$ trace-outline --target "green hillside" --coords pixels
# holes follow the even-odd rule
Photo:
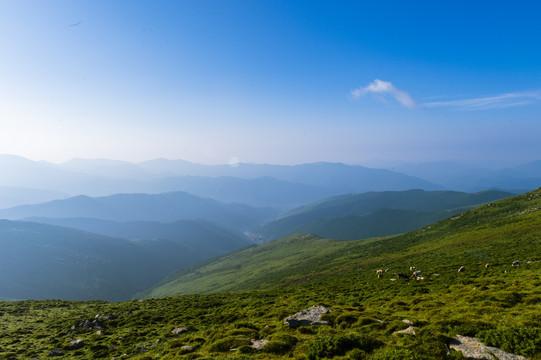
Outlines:
[[[529,212],[519,216],[500,213],[511,206],[526,212],[530,205],[518,197],[510,200],[493,203],[474,209],[404,235],[381,239],[370,239],[355,241],[341,241],[322,239],[313,235],[296,235],[260,246],[235,252],[186,269],[169,277],[165,282],[145,295],[158,297],[178,294],[201,293],[247,289],[256,287],[275,286],[276,281],[287,279],[291,275],[297,277],[316,271],[321,274],[326,269],[336,270],[337,264],[347,264],[347,270],[353,273],[357,272],[359,267],[372,266],[390,268],[392,272],[403,272],[411,265],[422,265],[425,270],[428,263],[430,271],[441,272],[446,269],[455,270],[466,262],[478,266],[494,262],[510,262],[514,256],[519,256],[522,250],[526,254],[534,254],[540,250],[533,246],[541,243],[534,241],[527,242],[515,228],[520,226]],[[414,261],[407,260],[419,253],[425,254]],[[520,251],[510,252],[515,247],[519,247]],[[437,258],[441,263],[434,262]]]
[[[372,192],[360,194],[348,194],[329,198],[306,205],[281,216],[279,218],[261,225],[254,231],[268,241],[277,239],[297,233],[314,233],[322,237],[345,240],[350,239],[359,239],[372,236],[381,236],[407,232],[485,203],[513,196],[511,193],[493,190],[474,193],[467,193],[451,191],[435,191],[409,190],[403,191]]]
[[[186,295],[119,303],[46,301],[0,302],[0,357],[8,359],[44,358],[55,349],[63,351],[59,358],[210,359],[230,358],[361,359],[459,359],[462,355],[448,346],[456,335],[475,336],[488,345],[535,360],[541,360],[541,189],[533,192],[482,206],[404,235],[353,241],[337,241],[301,234],[225,256],[191,268],[191,272],[178,273],[148,294],[152,296],[190,292],[216,292],[228,289],[245,289],[213,294]],[[332,312],[322,317],[329,325],[290,327],[283,323],[283,318],[314,305],[327,306]],[[410,265],[423,271],[424,280],[397,279],[396,272],[411,274]],[[251,339],[271,341],[258,350],[250,348]],[[390,269],[381,278],[375,277],[378,269]],[[69,347],[76,338],[82,340],[80,347]],[[181,327],[186,329],[176,334],[171,330]],[[514,260],[520,260],[520,266],[511,266]],[[101,329],[89,327],[98,321]],[[465,272],[457,272],[460,266],[465,266]],[[408,333],[396,334],[411,327]]]
[[[135,240],[146,239],[165,239],[182,244],[194,250],[198,260],[205,259],[238,249],[251,243],[243,234],[231,231],[225,228],[204,220],[180,220],[170,223],[165,223],[146,221],[137,221],[123,222],[90,218],[28,218],[29,221],[78,229],[106,236]]]
[[[106,236],[65,227],[22,221],[0,220],[0,296],[13,299],[42,299],[59,298],[75,300],[85,300],[98,299],[116,301],[131,299],[135,294],[157,283],[172,271],[205,259],[234,250],[246,245],[247,241],[241,237],[206,222],[186,220],[169,224],[149,223],[157,230],[154,237],[139,237],[131,241],[123,238]],[[90,224],[94,226],[103,225],[105,232],[117,230],[121,232],[131,225],[136,228],[132,234],[143,235],[144,223],[127,223],[105,222],[89,219],[79,219],[83,225]]]

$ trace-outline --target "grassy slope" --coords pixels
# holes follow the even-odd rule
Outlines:
[[[460,358],[454,351],[448,352],[449,337],[458,334],[480,337],[484,342],[533,359],[541,359],[541,190],[478,208],[404,235],[363,241],[335,241],[301,235],[237,253],[237,257],[249,255],[255,260],[236,270],[230,269],[231,286],[241,288],[256,286],[261,289],[203,295],[188,295],[123,303],[31,301],[0,304],[0,358],[45,357],[52,348],[65,348],[73,338],[85,339],[85,346],[78,350],[66,350],[65,358],[107,358],[122,356],[141,359],[212,358],[275,358],[286,357],[315,359],[319,357],[389,359],[425,359]],[[331,326],[288,328],[281,322],[287,315],[316,304],[328,306],[334,311],[326,317]],[[199,270],[205,273],[199,280],[208,285],[226,262],[233,266],[236,260],[233,255],[222,258],[223,262],[209,262]],[[423,270],[426,279],[422,281],[390,281],[392,271],[406,272],[412,264]],[[105,327],[99,336],[96,331],[72,326],[85,319],[93,319],[96,314],[114,315],[113,319],[103,321]],[[246,346],[252,338],[272,340],[261,352],[253,353]],[[393,335],[394,331],[406,328],[404,318],[412,321],[417,335]],[[186,334],[173,335],[169,332],[176,326],[185,326],[188,330]],[[375,269],[391,268],[382,280],[375,277]],[[523,264],[512,268],[511,262],[517,258]],[[466,273],[456,272],[460,265],[466,266]],[[483,267],[486,262],[492,263],[488,271]],[[227,284],[225,278],[216,284]]]
[[[368,239],[357,241],[341,241],[322,239],[315,236],[294,236],[269,243],[256,248],[245,249],[195,266],[170,276],[160,285],[144,295],[158,297],[177,294],[204,293],[273,286],[275,281],[286,278],[291,274],[299,275],[322,271],[327,268],[335,269],[337,264],[346,263],[350,272],[355,273],[355,267],[378,267],[389,268],[394,272],[404,272],[411,265],[437,272],[449,269],[455,270],[462,265],[478,267],[488,262],[498,262],[509,263],[523,251],[527,254],[534,254],[538,251],[539,237],[529,242],[519,234],[523,231],[532,232],[531,224],[523,222],[531,215],[536,222],[538,213],[526,213],[520,216],[513,216],[509,208],[526,210],[530,205],[528,201],[521,201],[519,196],[511,200],[494,203],[475,209],[407,234],[382,240]],[[537,203],[538,199],[534,198],[531,202]],[[515,246],[520,250],[512,251]],[[410,256],[415,259],[407,260]]]

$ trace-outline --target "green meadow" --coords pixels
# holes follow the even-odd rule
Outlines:
[[[0,359],[41,359],[56,354],[58,358],[105,359],[222,359],[259,359],[282,358],[305,359],[461,359],[462,354],[448,348],[454,335],[475,336],[488,345],[532,359],[541,359],[541,190],[526,194],[487,204],[403,235],[347,241],[324,239],[308,234],[298,234],[256,247],[251,247],[201,263],[171,275],[155,287],[140,294],[140,299],[116,303],[98,301],[72,302],[57,300],[0,302]],[[289,327],[282,321],[288,316],[314,305],[324,305],[332,312],[323,316],[329,325]],[[422,278],[397,279],[396,273],[412,274],[411,265],[422,271]],[[250,346],[253,340],[269,340],[259,351]],[[395,333],[412,326],[415,333]],[[382,269],[383,278],[376,277],[376,271]],[[185,327],[176,334],[171,330]],[[521,266],[511,266],[516,259]]]

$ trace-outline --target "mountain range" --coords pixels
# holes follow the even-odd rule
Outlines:
[[[309,234],[297,234],[258,246],[252,246],[189,266],[172,273],[155,286],[138,294],[139,299],[124,302],[80,301],[50,300],[0,301],[0,318],[4,337],[0,335],[0,357],[8,359],[58,357],[88,359],[120,357],[173,359],[180,358],[253,358],[276,359],[287,358],[412,359],[455,359],[472,357],[467,353],[471,347],[488,359],[494,354],[507,359],[541,359],[539,313],[541,190],[531,192],[482,205],[405,234],[357,240],[332,240]],[[86,284],[82,294],[102,294],[96,286],[113,287],[119,292],[152,278],[155,258],[135,241],[101,237],[77,230],[66,230],[57,226],[8,221],[0,221],[0,239],[15,247],[13,251],[0,251],[0,286],[26,271],[29,279],[18,291],[47,290],[64,296],[63,290]],[[305,322],[299,327],[292,319],[319,310],[316,324]],[[137,266],[126,262],[131,255],[139,256]],[[48,266],[42,271],[31,266],[40,261]],[[81,277],[81,269],[95,275],[94,279]],[[60,275],[56,283],[40,283]],[[126,277],[129,271],[138,277],[133,281]],[[15,261],[22,253],[25,263]]]
[[[256,208],[241,204],[226,204],[211,199],[203,198],[183,192],[172,192],[159,194],[119,194],[102,197],[90,197],[82,195],[61,200],[55,200],[40,204],[19,206],[0,210],[0,218],[16,220],[32,217],[65,218],[92,218],[117,221],[145,221],[168,222],[184,219],[198,219],[202,218],[230,229],[240,231],[253,226],[276,215],[276,211],[269,208]]]
[[[539,264],[541,260],[541,238],[537,228],[541,221],[541,189],[529,193],[489,203],[447,218],[406,234],[380,238],[370,238],[352,241],[340,241],[323,238],[312,234],[296,234],[256,247],[247,248],[193,265],[173,273],[154,288],[139,294],[143,297],[158,297],[196,293],[209,293],[303,285],[310,287],[326,284],[330,287],[343,287],[339,280],[349,282],[352,287],[360,276],[365,281],[376,278],[376,269],[386,269],[391,272],[384,277],[396,280],[397,272],[412,273],[409,267],[413,265],[428,277],[448,280],[456,278],[457,270],[462,266],[477,276],[491,266],[501,269],[496,271],[503,273],[503,269],[510,269],[513,261],[518,259],[523,264]]]
[[[389,169],[332,163],[317,163],[293,165],[246,164],[224,165],[203,165],[180,160],[157,159],[138,163],[103,159],[90,160],[76,159],[60,164],[34,161],[12,155],[0,155],[0,171],[3,175],[0,181],[0,208],[4,208],[81,195],[94,196],[105,196],[120,193],[141,193],[154,194],[167,192],[182,191],[224,202],[236,202],[258,207],[274,207],[284,211],[334,195],[375,191],[395,191],[412,189],[435,190],[449,190],[475,192],[490,189],[497,189],[518,193],[535,189],[541,180],[541,161],[511,167],[495,169],[481,165],[473,166],[451,162],[437,162],[416,164],[398,163],[388,165]]]
[[[173,271],[181,270],[192,264],[248,246],[286,236],[296,232],[309,232],[335,239],[361,239],[373,236],[379,237],[412,230],[481,204],[513,195],[498,191],[487,191],[473,194],[444,191],[427,192],[420,190],[390,192],[377,192],[343,195],[308,204],[277,218],[278,212],[268,208],[256,208],[240,204],[227,204],[181,192],[158,194],[121,194],[94,198],[83,196],[0,210],[0,216],[11,220],[2,220],[3,231],[0,235],[0,245],[6,258],[0,265],[4,278],[0,283],[0,296],[8,298],[46,298],[51,296],[69,299],[89,299],[124,300],[154,285]],[[60,293],[56,284],[68,284]],[[11,273],[18,274],[15,278],[10,277]]]
[[[271,221],[261,225],[253,231],[261,235],[266,241],[278,239],[297,233],[313,233],[323,237],[335,239],[358,239],[376,236],[383,236],[407,232],[485,203],[509,197],[513,195],[512,193],[492,190],[475,193],[468,193],[449,191],[435,191],[409,190],[408,191],[374,192],[355,194],[348,194],[329,198],[302,206]]]

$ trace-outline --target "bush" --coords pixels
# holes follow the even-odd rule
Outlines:
[[[365,351],[358,349],[353,349],[348,355],[348,359],[355,360],[361,360],[366,359],[367,354]]]
[[[251,354],[256,352],[256,350],[249,345],[243,345],[239,347],[238,350],[241,354]]]
[[[231,336],[215,341],[210,347],[209,350],[211,352],[227,352],[233,348],[237,348],[243,345],[249,345],[250,341],[245,337]]]
[[[337,335],[322,339],[317,340],[309,346],[307,353],[308,359],[313,360],[324,358],[331,358],[337,355],[343,355],[348,351],[356,348],[368,352],[370,352],[384,344],[380,341],[364,335],[348,334],[346,335]]]
[[[335,324],[338,325],[343,325],[341,324],[349,325],[354,324],[358,319],[358,317],[356,315],[350,314],[339,315],[335,320]]]
[[[486,345],[500,348],[505,351],[526,356],[532,356],[541,353],[541,328],[524,327],[520,328],[495,329],[483,331],[478,334],[479,337]]]
[[[298,341],[296,337],[286,334],[275,334],[270,340],[263,348],[262,350],[268,353],[276,354],[278,355],[282,355],[288,352]]]
[[[368,317],[361,317],[360,319],[359,317],[357,324],[361,326],[366,325],[367,325],[378,322],[378,321],[372,318]]]

